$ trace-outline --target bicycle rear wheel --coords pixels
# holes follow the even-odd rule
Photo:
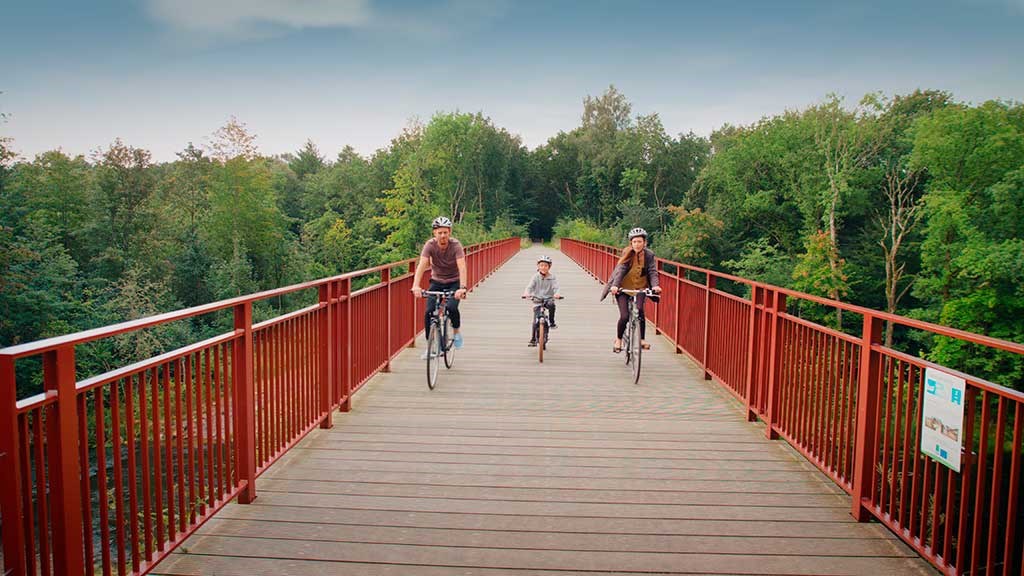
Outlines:
[[[537,346],[539,358],[539,362],[543,364],[544,352],[546,347],[547,329],[546,321],[539,321],[537,328]]]
[[[455,349],[453,344],[454,340],[454,329],[451,324],[450,319],[446,316],[444,320],[444,328],[443,332],[444,336],[444,344],[443,348],[444,362],[447,369],[451,368],[454,362],[455,353]]]
[[[436,384],[438,371],[441,361],[441,338],[442,338],[440,326],[435,320],[430,326],[430,335],[428,339],[426,364],[427,370],[427,380],[428,388],[433,390]]]
[[[642,355],[643,347],[639,332],[639,318],[634,318],[631,323],[630,353],[631,357],[631,362],[634,384],[638,383],[640,375]]]

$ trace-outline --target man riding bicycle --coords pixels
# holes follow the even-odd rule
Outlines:
[[[459,301],[467,296],[467,272],[465,252],[460,242],[451,236],[452,222],[448,217],[439,216],[432,221],[433,238],[424,243],[414,275],[412,291],[417,298],[424,296],[420,283],[425,269],[429,265],[431,269],[431,278],[428,291],[454,291],[454,298],[448,299],[446,305],[446,313],[450,319],[454,334],[453,344],[456,349],[461,349],[463,341],[460,331],[461,321],[458,307]],[[425,337],[429,341],[430,319],[437,306],[437,295],[428,295],[424,319]]]

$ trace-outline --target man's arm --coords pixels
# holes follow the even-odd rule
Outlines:
[[[422,297],[421,279],[425,270],[429,263],[429,257],[421,256],[417,265],[414,275],[413,287],[410,289],[417,298]]]
[[[459,289],[455,295],[456,299],[464,299],[467,294],[468,283],[467,278],[467,269],[465,257],[456,259],[459,275]]]

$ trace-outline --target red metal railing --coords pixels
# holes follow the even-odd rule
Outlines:
[[[391,358],[411,343],[422,328],[423,303],[411,295],[415,259],[257,294],[0,350],[0,510],[5,575],[145,574],[233,497],[246,504],[256,497],[255,478],[314,427],[330,428],[333,409],[349,410],[351,397],[375,372],[388,370]],[[75,347],[79,345],[229,308],[234,312],[234,331],[87,380],[76,382]],[[520,250],[519,238],[468,246],[467,259],[470,286],[474,286]],[[258,324],[252,322],[253,303],[312,288],[319,291],[319,303]],[[16,398],[15,361],[42,356],[45,393],[22,400]],[[381,281],[353,293],[353,279],[378,275]]]
[[[659,332],[702,366],[706,377],[715,379],[746,405],[749,419],[763,419],[769,438],[783,437],[852,496],[852,514],[860,521],[876,518],[947,574],[1024,574],[1024,508],[1020,501],[1024,491],[1024,394],[883,346],[881,336],[885,322],[1015,354],[1024,354],[1022,345],[821,298],[659,258],[658,267],[663,291],[661,305],[647,304],[647,315]],[[919,450],[924,371],[931,366],[966,379],[966,398],[962,462],[959,474],[923,455]],[[609,278],[620,250],[613,247],[563,238],[560,249],[600,281]],[[863,318],[862,333],[856,337],[787,313],[787,304],[809,303]],[[743,299],[716,288],[718,279],[745,285],[751,296]]]

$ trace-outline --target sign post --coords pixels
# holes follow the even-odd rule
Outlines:
[[[960,472],[962,445],[965,387],[965,380],[929,367],[925,371],[923,405],[921,427],[921,452],[957,472]]]

